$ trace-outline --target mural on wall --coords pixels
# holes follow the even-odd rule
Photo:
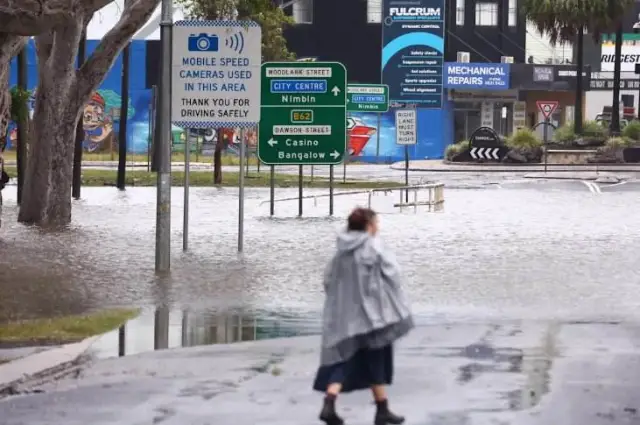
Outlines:
[[[90,98],[85,107],[82,119],[84,134],[83,145],[85,152],[111,154],[113,159],[117,155],[120,118],[122,64],[119,57],[102,84]],[[353,159],[364,162],[395,161],[404,159],[404,147],[396,145],[395,113],[392,109],[385,113],[354,113],[349,116],[354,120],[348,131],[348,151]],[[131,69],[136,71],[131,73],[127,127],[127,153],[146,155],[151,149],[151,136],[153,108],[153,90],[147,87],[148,73],[146,69],[147,55],[151,54],[145,41],[132,41]],[[448,143],[447,122],[452,120],[444,109],[418,110],[418,144],[409,148],[411,159],[443,158],[445,147]],[[191,141],[191,151],[204,156],[214,155],[217,134],[214,130],[197,130]],[[29,73],[29,88],[32,92],[29,108],[32,113],[37,76],[35,48],[31,42],[28,47]],[[225,129],[225,151],[229,154],[238,154],[239,129]],[[184,129],[172,125],[173,152],[183,152],[187,135]],[[257,144],[257,127],[244,130],[249,152],[255,152]],[[11,122],[6,137],[8,149],[15,149],[17,132],[16,124]],[[12,61],[11,83],[15,84],[17,80],[17,63]],[[97,41],[88,41],[88,54],[97,45]]]

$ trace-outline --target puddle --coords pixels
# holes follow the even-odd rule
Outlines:
[[[104,335],[92,346],[92,354],[97,358],[105,358],[137,354],[160,349],[228,343],[318,334],[321,328],[320,317],[312,312],[306,315],[291,315],[267,312],[225,312],[213,310],[189,311],[170,311],[164,308],[159,308],[154,311],[146,311],[120,328]]]

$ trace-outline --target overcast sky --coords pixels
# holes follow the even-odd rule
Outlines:
[[[124,0],[116,0],[96,13],[87,28],[87,39],[92,40],[96,40],[100,39],[116,24],[120,17],[123,9]],[[158,6],[148,23],[134,36],[134,39],[160,39],[159,19],[161,10],[160,6]],[[184,15],[180,7],[174,7],[174,21],[183,19]]]

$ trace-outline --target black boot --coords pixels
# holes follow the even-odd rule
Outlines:
[[[335,406],[336,397],[329,395],[325,397],[322,409],[319,416],[319,419],[324,422],[328,425],[344,425],[344,420],[336,413]]]
[[[397,415],[391,412],[388,407],[388,401],[386,400],[376,402],[376,406],[377,408],[374,421],[374,425],[399,425],[404,423],[405,418]]]

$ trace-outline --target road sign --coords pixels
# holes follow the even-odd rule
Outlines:
[[[388,85],[376,85],[350,84],[347,87],[347,112],[387,112],[389,108],[388,89]]]
[[[542,113],[544,115],[545,119],[550,119],[551,116],[558,106],[558,101],[538,101],[536,102],[537,106]]]
[[[396,134],[396,143],[399,145],[415,145],[417,142],[417,113],[415,109],[406,109],[402,110],[396,110],[395,114]]]
[[[343,161],[345,156],[347,135],[346,126],[346,68],[339,62],[269,62],[262,65],[262,78],[261,99],[262,109],[259,129],[258,156],[263,163],[271,165],[296,164],[300,165],[309,164],[337,164]]]
[[[472,147],[470,151],[470,156],[474,159],[500,160],[500,148],[482,148]]]
[[[172,94],[172,124],[185,128],[220,128],[251,127],[258,124],[260,117],[260,101],[261,27],[254,21],[206,21],[188,20],[175,22],[173,31]]]

